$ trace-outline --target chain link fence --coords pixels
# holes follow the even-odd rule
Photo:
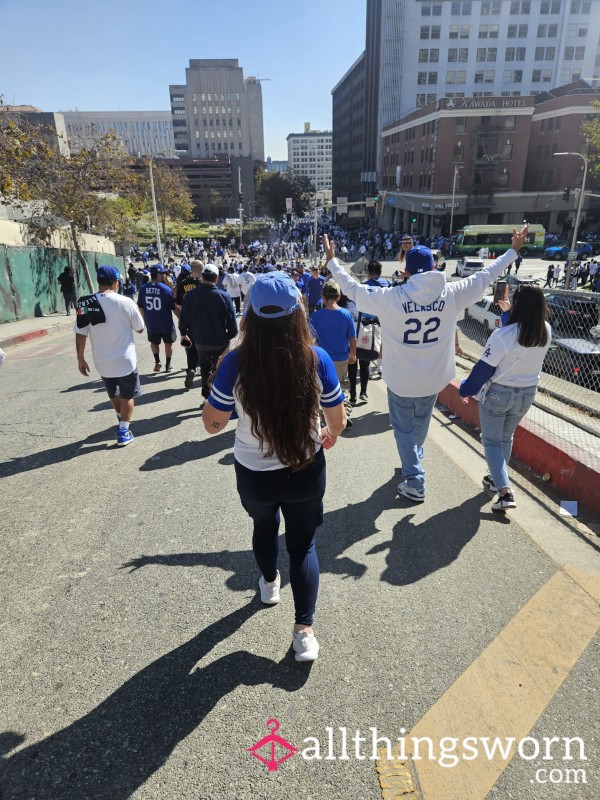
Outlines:
[[[544,289],[548,306],[548,320],[552,327],[552,342],[545,360],[536,401],[537,407],[555,416],[557,430],[561,427],[560,420],[566,421],[577,427],[574,443],[596,454],[600,464],[600,442],[589,437],[600,437],[600,294],[581,291],[568,291],[561,289]],[[489,294],[480,301],[467,309],[458,321],[460,344],[468,361],[478,361],[487,338],[500,324],[501,309],[493,301],[493,294]]]

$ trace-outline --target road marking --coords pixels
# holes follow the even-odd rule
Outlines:
[[[515,616],[494,640],[406,735],[407,752],[413,737],[429,737],[434,743],[435,753],[439,755],[439,740],[452,736],[460,741],[468,737],[514,737],[517,742],[527,736],[600,627],[600,580],[599,576],[568,566],[554,574]],[[483,800],[495,784],[508,763],[500,756],[490,759],[480,753],[476,760],[461,761],[454,767],[440,767],[436,760],[427,760],[427,748],[422,748],[422,760],[411,761],[423,798],[430,800]],[[385,750],[380,750],[377,766],[383,798],[387,800],[410,797],[399,780],[396,795],[393,786],[394,762],[387,762]],[[387,781],[386,764],[392,767]],[[577,734],[566,730],[565,736]],[[413,789],[415,798],[421,796]]]

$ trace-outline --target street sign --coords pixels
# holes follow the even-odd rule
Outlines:
[[[371,198],[366,198],[365,204],[367,209],[368,208],[374,208],[375,206],[375,202],[374,198],[370,197]]]
[[[287,199],[286,197],[286,213],[292,213],[293,209],[293,199],[288,197]]]
[[[578,253],[573,251],[572,251],[568,253],[568,261],[573,261],[577,260],[578,256]]]
[[[344,214],[348,214],[348,208],[347,204],[348,200],[348,197],[344,197],[338,196],[337,199],[337,211],[338,215]]]

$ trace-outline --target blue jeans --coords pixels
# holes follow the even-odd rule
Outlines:
[[[492,383],[485,399],[479,406],[480,424],[485,455],[489,470],[497,489],[509,488],[508,465],[511,455],[514,431],[519,423],[530,407],[535,397],[537,386],[523,387],[513,387]]]
[[[437,398],[437,394],[423,397],[404,397],[396,395],[388,388],[388,398],[390,421],[393,428],[402,467],[402,478],[410,486],[419,490],[424,490],[425,484],[425,473],[421,463],[423,455],[423,446],[427,433],[434,406]]]
[[[296,624],[312,625],[319,585],[319,565],[315,547],[315,529],[323,523],[323,501],[326,479],[326,465],[322,448],[316,455],[314,461],[305,469],[293,471],[289,468],[261,472],[248,469],[236,461],[235,467],[238,492],[243,506],[254,522],[252,545],[257,564],[266,582],[275,581],[279,548],[279,538],[280,512],[285,519],[285,539],[290,561],[290,582],[294,599]]]

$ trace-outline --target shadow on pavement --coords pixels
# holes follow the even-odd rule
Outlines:
[[[223,450],[233,448],[235,437],[235,430],[230,430],[218,436],[214,436],[204,440],[182,442],[174,447],[158,452],[139,467],[139,471],[152,471],[180,465],[212,456]],[[148,433],[156,431],[155,423],[156,417],[148,421]]]
[[[352,439],[367,435],[371,436],[391,431],[388,412],[382,413],[372,411],[360,416],[352,415],[350,418],[353,424],[352,428],[346,429],[343,433],[344,438]]]
[[[253,686],[267,684],[287,692],[298,691],[306,682],[310,673],[310,664],[297,664],[289,650],[280,663],[242,651],[230,653],[205,666],[196,667],[197,662],[234,633],[261,608],[257,600],[215,622],[183,645],[160,657],[136,674],[88,714],[59,731],[9,756],[10,751],[26,739],[20,732],[8,731],[0,734],[0,796],[6,800],[84,800],[125,800],[133,795],[167,760],[177,745],[194,730],[224,697],[241,685]],[[262,721],[257,711],[257,730]]]
[[[434,572],[447,566],[457,559],[465,545],[475,536],[483,519],[492,519],[507,523],[507,519],[501,515],[491,513],[481,514],[481,506],[491,501],[491,495],[482,493],[456,507],[445,510],[418,524],[413,523],[414,514],[409,513],[394,526],[392,539],[377,545],[368,552],[369,555],[390,550],[386,559],[387,567],[382,574],[381,579],[392,585],[402,586],[414,583]]]

